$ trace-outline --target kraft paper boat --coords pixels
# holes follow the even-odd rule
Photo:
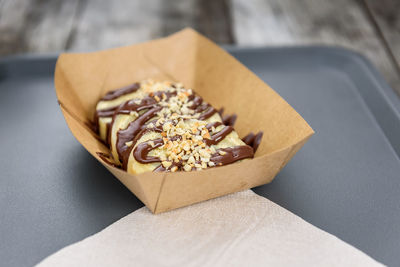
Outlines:
[[[79,142],[102,164],[112,173],[154,213],[159,213],[271,182],[276,175],[305,143],[314,132],[304,119],[272,89],[248,69],[226,52],[208,39],[191,29],[185,29],[168,37],[140,44],[92,53],[71,53],[61,54],[58,59],[55,72],[55,87],[61,110],[70,129]],[[192,88],[208,102],[217,108],[224,107],[226,114],[236,113],[238,117],[235,128],[241,138],[250,132],[264,131],[263,139],[253,159],[221,167],[212,168],[202,171],[166,173],[156,173],[150,172],[135,176],[129,174],[106,163],[98,156],[97,152],[109,153],[108,148],[98,140],[95,133],[87,125],[92,119],[97,101],[107,92],[147,78],[158,80],[170,80],[182,82],[186,87]]]

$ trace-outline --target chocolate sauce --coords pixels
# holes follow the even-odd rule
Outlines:
[[[202,104],[203,100],[202,97],[193,94],[189,96],[189,101],[192,101],[193,103],[193,105],[189,107],[192,109],[195,109]]]
[[[213,126],[215,128],[221,125],[223,125],[223,123],[216,121],[217,122],[208,123],[206,126],[207,130],[210,131],[211,131]]]
[[[134,83],[134,84],[109,92],[102,98],[101,97],[100,101],[106,101],[113,100],[117,98],[126,94],[132,93],[136,91],[140,88],[140,84],[138,83]],[[99,122],[99,118],[112,117],[115,113],[119,106],[115,106],[115,107],[97,110],[96,111],[94,115],[94,125],[98,132]],[[109,143],[107,137],[106,143]]]
[[[211,106],[207,103],[200,103],[200,104],[196,106],[195,103],[190,107],[190,108],[194,109],[196,113],[200,113],[208,109]]]
[[[240,160],[248,158],[253,158],[254,156],[253,148],[247,145],[238,146],[226,148],[218,149],[216,153],[211,156],[210,161],[214,162],[215,167],[221,166],[233,163]],[[143,164],[161,162],[160,157],[148,156],[148,154],[151,150],[161,146],[164,144],[162,138],[151,140],[154,144],[154,148],[147,142],[142,143],[137,146],[134,151],[134,156],[137,161]],[[173,162],[171,167],[176,166],[180,172],[183,168],[183,161],[181,160],[178,162]],[[152,171],[156,172],[163,171],[167,171],[161,164]],[[191,170],[195,169],[193,166]],[[202,163],[198,161],[197,163]]]
[[[112,122],[108,122],[107,124],[106,122],[106,139],[105,141],[107,145],[111,144],[111,141],[109,137],[111,135],[110,130],[111,132],[111,126]]]
[[[247,145],[242,145],[244,146],[238,146],[220,149],[218,149],[216,153],[212,155],[210,160],[216,164],[217,166],[226,165],[237,161],[242,159],[249,158],[253,158],[254,156],[253,148]],[[226,154],[222,155],[218,152],[222,151]]]
[[[99,129],[98,130],[98,125],[95,123],[90,121],[86,121],[85,124],[85,125],[95,133],[98,133]],[[98,123],[98,120],[97,121]]]
[[[138,112],[153,107],[157,104],[157,102],[154,98],[150,97],[146,97],[142,99],[139,104],[135,103],[139,100],[135,99],[131,100],[126,102],[119,106],[117,110],[114,112],[117,114],[130,114],[130,112],[134,111]]]
[[[202,97],[192,94],[194,95],[190,95],[189,100],[190,101],[194,102],[193,103],[189,108],[195,110],[195,113],[202,113],[198,119],[201,120],[205,120],[209,118],[217,112],[210,104],[206,103],[204,103]]]
[[[154,149],[163,145],[164,143],[163,139],[162,138],[158,138],[150,141],[141,143],[137,145],[134,151],[134,156],[137,161],[144,164],[149,163],[159,162],[161,161],[159,157],[149,156],[148,155],[149,152]],[[153,145],[152,147],[149,142],[153,142],[154,147]]]
[[[222,140],[230,133],[234,130],[233,127],[229,126],[225,126],[223,129],[216,133],[212,135],[211,134],[211,139],[203,139],[204,142],[209,146],[214,145],[218,143]],[[215,128],[224,124],[220,122],[213,122],[208,124],[207,123],[206,127],[210,132],[213,127]]]
[[[101,98],[101,100],[106,101],[115,99],[123,95],[124,95],[135,92],[136,91],[140,88],[140,84],[139,83],[135,83],[133,84],[128,86],[112,91],[108,92],[105,96]]]
[[[231,115],[227,115],[223,116],[222,120],[224,124],[228,126],[232,126],[233,127],[236,121],[237,117],[236,113]]]
[[[164,93],[163,91],[157,91],[159,92],[151,93],[151,96],[141,99],[139,103],[137,103],[139,99],[134,99],[127,101],[119,106],[114,113],[110,128],[111,130],[115,120],[116,114],[129,114],[134,111],[134,112],[138,112],[144,110],[156,107],[157,101],[153,97],[157,96],[162,99],[163,95],[168,98],[177,93],[173,92],[168,92]],[[110,145],[111,141],[111,133],[110,131],[107,137],[107,140]],[[118,147],[118,142],[117,145],[117,151],[119,155],[120,153],[121,147]],[[117,141],[118,139],[118,134],[117,136]]]
[[[259,146],[260,145],[263,134],[263,132],[261,131],[256,134],[256,135],[252,133],[252,132],[247,135],[242,139],[244,143],[245,143],[253,148],[254,152],[255,153]]]
[[[94,115],[94,119],[92,125],[93,125],[92,128],[94,128],[96,133],[97,132],[99,131],[99,120],[100,116],[102,118],[111,117],[113,116],[115,111],[117,107],[113,107],[111,108],[100,110],[96,110],[95,114]]]
[[[149,120],[156,115],[156,113],[162,109],[162,107],[155,105],[158,103],[154,98],[157,96],[161,98],[164,93],[168,100],[168,98],[177,94],[174,92],[166,92],[158,91],[145,98],[138,104],[135,103],[135,100],[131,100],[126,102],[119,107],[115,112],[115,114],[128,114],[132,111],[138,111],[150,108],[153,108],[151,109],[140,116],[134,121],[130,123],[126,129],[122,129],[117,132],[117,138],[116,149],[120,160],[124,168],[126,168],[130,153],[136,142],[128,148],[125,143],[133,140],[144,127],[145,123]],[[196,95],[193,99],[193,105],[189,108],[195,109],[197,113],[199,109],[200,110],[207,110],[201,114],[199,120],[204,120],[210,117],[217,112],[213,107],[208,104],[204,103],[202,98]],[[115,117],[114,115],[111,125],[112,128],[114,121]],[[109,133],[109,140],[111,139]]]
[[[158,106],[147,111],[136,119],[130,123],[126,129],[122,129],[117,132],[117,142],[116,144],[117,152],[121,162],[123,163],[123,166],[126,166],[129,156],[130,152],[132,149],[133,145],[128,147],[125,143],[133,140],[138,133],[142,130],[145,123],[150,119],[156,115],[156,113],[160,111],[163,108]]]
[[[233,131],[233,127],[229,126],[226,126],[218,132],[212,135],[211,134],[211,139],[203,139],[203,140],[208,146],[215,145],[224,139],[227,135]]]
[[[201,114],[198,119],[201,120],[205,120],[209,118],[216,113],[217,113],[217,110],[211,106],[209,106],[207,110],[205,112],[201,113]]]
[[[117,105],[116,107],[112,107],[107,109],[96,110],[96,113],[97,117],[109,117],[113,116],[115,111],[118,107]]]
[[[247,145],[252,146],[252,144],[254,140],[255,135],[251,132],[249,134],[242,138],[242,141],[247,144]]]
[[[156,127],[150,129],[146,128],[151,121],[154,124],[156,120],[150,120],[163,108],[158,105],[159,98],[164,99],[176,95],[176,92],[171,92],[159,91],[150,94],[138,102],[138,99],[129,100],[118,106],[107,109],[96,111],[95,118],[95,122],[98,126],[98,118],[103,117],[109,117],[113,116],[111,123],[107,123],[107,140],[109,145],[110,143],[112,126],[115,120],[116,114],[129,114],[133,111],[146,111],[135,120],[129,123],[128,128],[117,131],[117,138],[116,147],[119,158],[122,163],[122,168],[126,170],[127,165],[131,151],[134,147],[133,155],[138,162],[145,164],[150,163],[161,162],[160,158],[148,155],[150,151],[163,145],[164,141],[160,138],[141,143],[135,146],[139,139],[147,132],[162,132],[162,126]],[[229,164],[242,159],[254,157],[254,153],[261,141],[262,131],[256,135],[251,133],[243,139],[247,145],[218,149],[216,153],[212,155],[210,160],[217,166]],[[236,120],[237,116],[234,114],[229,116],[223,116],[223,123],[219,122],[210,123],[205,127],[209,130],[213,127],[217,127],[224,124],[224,128],[215,134],[211,135],[211,139],[202,139],[209,146],[217,144],[233,131],[233,126]],[[218,112],[222,116],[224,109],[217,110],[209,104],[204,102],[200,96],[193,94],[188,97],[193,103],[189,108],[200,114],[198,120],[206,120]],[[126,94],[134,92],[140,88],[140,83],[134,83],[136,84],[107,93],[101,100],[112,100]],[[108,155],[101,153],[99,155],[104,161],[113,166],[118,166],[110,160]],[[176,166],[179,171],[183,169],[183,161],[173,162],[171,167]],[[152,171],[167,171],[161,164]],[[127,147],[126,143],[132,141],[131,145]],[[179,135],[174,140],[181,138]]]
[[[107,154],[100,152],[96,152],[96,153],[103,161],[112,166],[118,168],[120,168],[120,166],[119,166],[113,162],[112,161],[111,156]]]
[[[153,172],[163,172],[167,170],[163,167],[164,166],[160,164],[160,165],[153,170]]]
[[[217,153],[213,154],[210,160],[214,162],[216,166],[225,165],[246,158],[252,158],[254,155],[253,148],[247,145],[242,146],[238,146],[230,148],[218,149]],[[148,163],[161,162],[161,161],[158,157],[148,156],[148,154],[151,150],[156,148],[162,146],[164,143],[162,138],[155,139],[145,142],[138,144],[133,153],[134,156],[137,161],[144,164]],[[230,126],[225,126],[222,130],[215,134],[211,136],[211,139],[202,139],[208,146],[214,145],[218,143],[226,137],[234,129]],[[215,127],[222,125],[220,121],[207,124],[206,128],[210,128]],[[179,163],[173,162],[173,165],[178,167],[178,171],[182,169],[182,161],[177,162]],[[161,171],[166,169],[161,165],[154,169],[154,171]],[[142,136],[145,132],[151,129],[147,129],[138,134]],[[220,156],[219,151],[223,151],[226,153]],[[177,135],[174,139],[178,139],[181,137]],[[141,137],[135,139],[134,144]],[[150,145],[150,142],[153,142],[154,147]]]
[[[223,116],[224,110],[223,106],[222,108],[221,108],[217,111],[222,118],[223,123],[228,126],[232,126],[233,127],[236,121],[237,117],[237,115],[236,114],[228,115]]]

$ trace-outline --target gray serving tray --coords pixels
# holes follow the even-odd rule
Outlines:
[[[320,47],[299,47],[301,48],[228,49],[235,56],[275,89],[311,124],[316,133],[305,146],[282,171],[271,184],[255,188],[255,192],[268,198],[298,215],[314,225],[339,237],[385,264],[398,265],[400,260],[400,101],[373,67],[363,57],[344,49]],[[60,112],[53,87],[53,74],[56,57],[41,57],[23,56],[0,59],[0,84],[1,96],[0,145],[1,149],[0,164],[0,266],[20,266],[33,265],[45,257],[67,245],[96,233],[122,217],[144,205],[90,155],[72,136]]]

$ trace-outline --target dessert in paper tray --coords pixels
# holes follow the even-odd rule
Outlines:
[[[253,187],[270,182],[314,132],[304,119],[272,89],[239,62],[212,42],[191,29],[186,29],[168,37],[136,45],[92,53],[73,53],[60,55],[55,72],[55,85],[59,104],[70,130],[82,145],[141,200],[152,212],[158,213]]]

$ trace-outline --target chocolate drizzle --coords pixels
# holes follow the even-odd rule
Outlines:
[[[255,153],[259,146],[260,145],[263,134],[263,132],[261,131],[256,134],[256,135],[252,133],[252,132],[247,135],[242,139],[244,143],[245,143],[253,148],[254,152]]]
[[[243,159],[255,157],[254,156],[253,148],[247,145],[242,146],[238,146],[226,148],[218,149],[216,153],[211,156],[210,161],[214,162],[216,167],[225,165],[230,164]],[[148,154],[151,150],[161,146],[164,144],[162,138],[156,139],[150,141],[154,143],[154,148],[147,142],[142,143],[137,146],[134,151],[134,156],[137,161],[144,164],[151,163],[161,162],[160,157],[148,156]],[[172,165],[178,167],[178,170],[182,170],[183,162],[179,161],[180,162],[173,162]],[[160,165],[152,171],[166,171],[162,164]],[[200,163],[199,161],[196,163]]]
[[[229,126],[226,126],[218,132],[212,135],[211,134],[211,139],[205,139],[203,140],[208,146],[215,145],[224,139],[227,135],[233,131],[233,127]],[[212,124],[214,125],[212,126],[216,127],[220,125],[222,125],[222,123],[217,122]],[[206,128],[208,128],[207,125]]]
[[[134,156],[137,161],[144,164],[149,163],[159,162],[161,161],[159,157],[149,156],[148,155],[149,152],[154,149],[163,145],[164,143],[163,139],[162,138],[151,140],[152,144],[153,142],[153,147],[149,142],[145,142],[138,144],[134,151]]]
[[[194,109],[195,113],[201,113],[200,117],[197,119],[201,120],[205,120],[209,118],[216,113],[217,113],[217,110],[209,104],[204,102],[203,101],[202,97],[201,97],[197,95],[191,95],[188,99],[194,103],[188,108]]]
[[[160,165],[154,169],[153,172],[161,172],[166,171],[166,167],[165,169],[162,165]]]
[[[212,155],[210,160],[216,164],[217,166],[226,165],[237,161],[242,159],[249,158],[253,158],[254,156],[253,148],[247,145],[242,145],[244,146],[238,146],[226,148],[219,149],[216,153]],[[221,151],[226,152],[224,153],[220,153]]]
[[[132,93],[136,91],[140,88],[140,84],[139,83],[134,83],[134,84],[112,91],[108,92],[105,96],[100,99],[100,101],[108,101],[113,100],[126,94]],[[99,129],[99,118],[109,118],[113,116],[118,107],[119,106],[115,106],[109,108],[97,110],[96,111],[94,115],[94,119],[93,128],[96,129],[96,133]],[[106,136],[108,136],[109,125],[107,125],[107,131]],[[107,137],[105,141],[107,145],[108,143],[109,145],[109,141]]]
[[[126,129],[122,129],[117,132],[117,144],[116,142],[117,152],[120,160],[123,164],[124,168],[126,168],[130,152],[132,149],[133,145],[127,147],[126,143],[134,139],[136,135],[140,132],[147,121],[155,116],[157,112],[158,112],[163,108],[161,107],[157,106],[147,111],[136,119],[130,123]]]
[[[95,116],[95,122],[98,130],[98,124],[99,118],[108,118],[112,117],[112,121],[106,124],[107,136],[108,144],[111,144],[111,130],[118,114],[129,114],[143,111],[134,121],[130,122],[126,128],[118,130],[116,136],[116,150],[123,169],[127,169],[129,157],[134,148],[133,155],[135,160],[143,164],[161,162],[160,157],[148,156],[151,151],[164,145],[164,138],[158,138],[137,144],[140,138],[145,134],[149,132],[162,132],[163,123],[155,127],[154,125],[157,120],[157,113],[162,110],[162,106],[158,103],[161,99],[165,100],[178,94],[172,91],[157,91],[141,99],[132,99],[125,102],[118,106],[96,111]],[[233,126],[237,118],[235,114],[223,116],[223,108],[218,111],[199,96],[193,93],[188,96],[188,100],[193,103],[188,108],[194,110],[194,114],[201,114],[196,118],[203,121],[209,118],[218,112],[221,116],[223,122],[213,122],[206,125],[211,134],[210,138],[204,138],[203,142],[208,146],[216,145],[234,130]],[[255,136],[252,132],[243,139],[246,145],[217,149],[215,153],[211,155],[210,161],[215,164],[210,166],[219,166],[229,164],[247,158],[252,158],[261,141],[262,131]],[[112,100],[124,95],[137,91],[140,87],[139,82],[123,88],[107,93],[100,101],[107,101]],[[104,161],[113,166],[118,166],[110,160],[109,156],[102,153],[97,153]],[[178,170],[183,170],[184,161],[180,160],[178,161],[173,161],[171,166],[176,166]],[[171,167],[167,169],[161,164],[152,171],[170,171]],[[210,129],[223,125],[225,126],[219,131],[212,133]],[[182,138],[181,136],[175,136],[168,139],[172,141]],[[150,123],[153,123],[152,127],[148,127]],[[195,162],[201,164],[200,160]]]
[[[136,91],[140,88],[140,84],[139,83],[135,83],[133,84],[128,86],[112,91],[108,92],[105,96],[101,98],[101,100],[106,101],[113,100],[123,95],[124,95],[135,92]]]
[[[116,107],[112,107],[107,109],[97,110],[96,113],[97,117],[110,117],[114,115],[115,111],[118,107],[117,105]]]
[[[201,113],[201,114],[198,119],[201,120],[205,120],[209,118],[214,115],[217,111],[212,107],[209,107],[205,112]]]
[[[96,153],[103,161],[112,166],[118,168],[120,168],[120,166],[119,166],[113,162],[112,157],[109,155],[105,153],[100,152],[96,152]]]
[[[139,100],[135,99],[131,100],[121,104],[115,112],[117,114],[130,114],[130,112],[134,111],[138,112],[153,107],[157,104],[157,102],[154,98],[150,97],[145,97],[138,103],[137,101]]]
[[[215,166],[219,166],[229,164],[245,158],[252,158],[254,155],[253,148],[247,145],[237,146],[229,148],[218,149],[216,153],[212,155],[210,160],[215,163]],[[148,154],[151,150],[159,147],[163,145],[164,143],[162,138],[156,139],[141,143],[137,145],[133,153],[136,160],[137,161],[144,164],[149,163],[161,162],[160,158],[152,156],[148,156]],[[230,126],[226,126],[221,130],[211,136],[211,139],[204,139],[203,141],[209,146],[217,144],[233,131],[233,128]],[[209,124],[205,127],[209,129],[223,125],[221,122],[214,122]],[[182,160],[177,162],[173,162],[172,165],[178,167],[178,171],[182,169]],[[139,133],[134,143],[145,133],[150,129],[146,129]],[[161,165],[154,169],[154,171],[165,171],[166,169]],[[173,139],[179,139],[181,136],[177,136]],[[150,144],[153,143],[153,146]]]
[[[155,116],[162,108],[158,106],[155,97],[163,98],[163,93],[167,99],[177,94],[174,92],[167,92],[157,91],[142,99],[141,103],[137,103],[137,99],[130,100],[119,106],[115,113],[116,114],[128,114],[133,111],[139,111],[152,108],[139,116],[136,120],[130,123],[126,129],[122,129],[117,132],[117,138],[116,149],[120,160],[125,170],[126,168],[130,153],[138,139],[136,138],[141,130],[145,128],[145,123]],[[193,96],[188,99],[194,102],[189,108],[195,110],[195,112],[201,112],[199,120],[204,120],[210,117],[217,112],[212,106],[207,103],[204,103],[202,97],[195,95],[190,95]],[[227,132],[227,134],[234,129],[228,129],[220,135],[216,136],[220,140],[220,136],[225,137],[224,133]],[[133,144],[127,147],[126,143],[133,140]],[[115,118],[115,114],[111,125],[112,128]],[[140,162],[141,158],[134,158]],[[161,132],[161,129],[155,130]],[[214,142],[212,139],[210,142]]]
[[[230,126],[234,126],[235,122],[236,122],[237,116],[236,114],[231,114],[233,115],[227,115],[223,116],[223,118],[222,119],[224,124]]]
[[[218,112],[222,118],[223,123],[228,126],[232,126],[233,127],[236,121],[237,117],[237,115],[236,114],[228,115],[223,116],[224,110],[224,108],[220,108],[218,111]]]

